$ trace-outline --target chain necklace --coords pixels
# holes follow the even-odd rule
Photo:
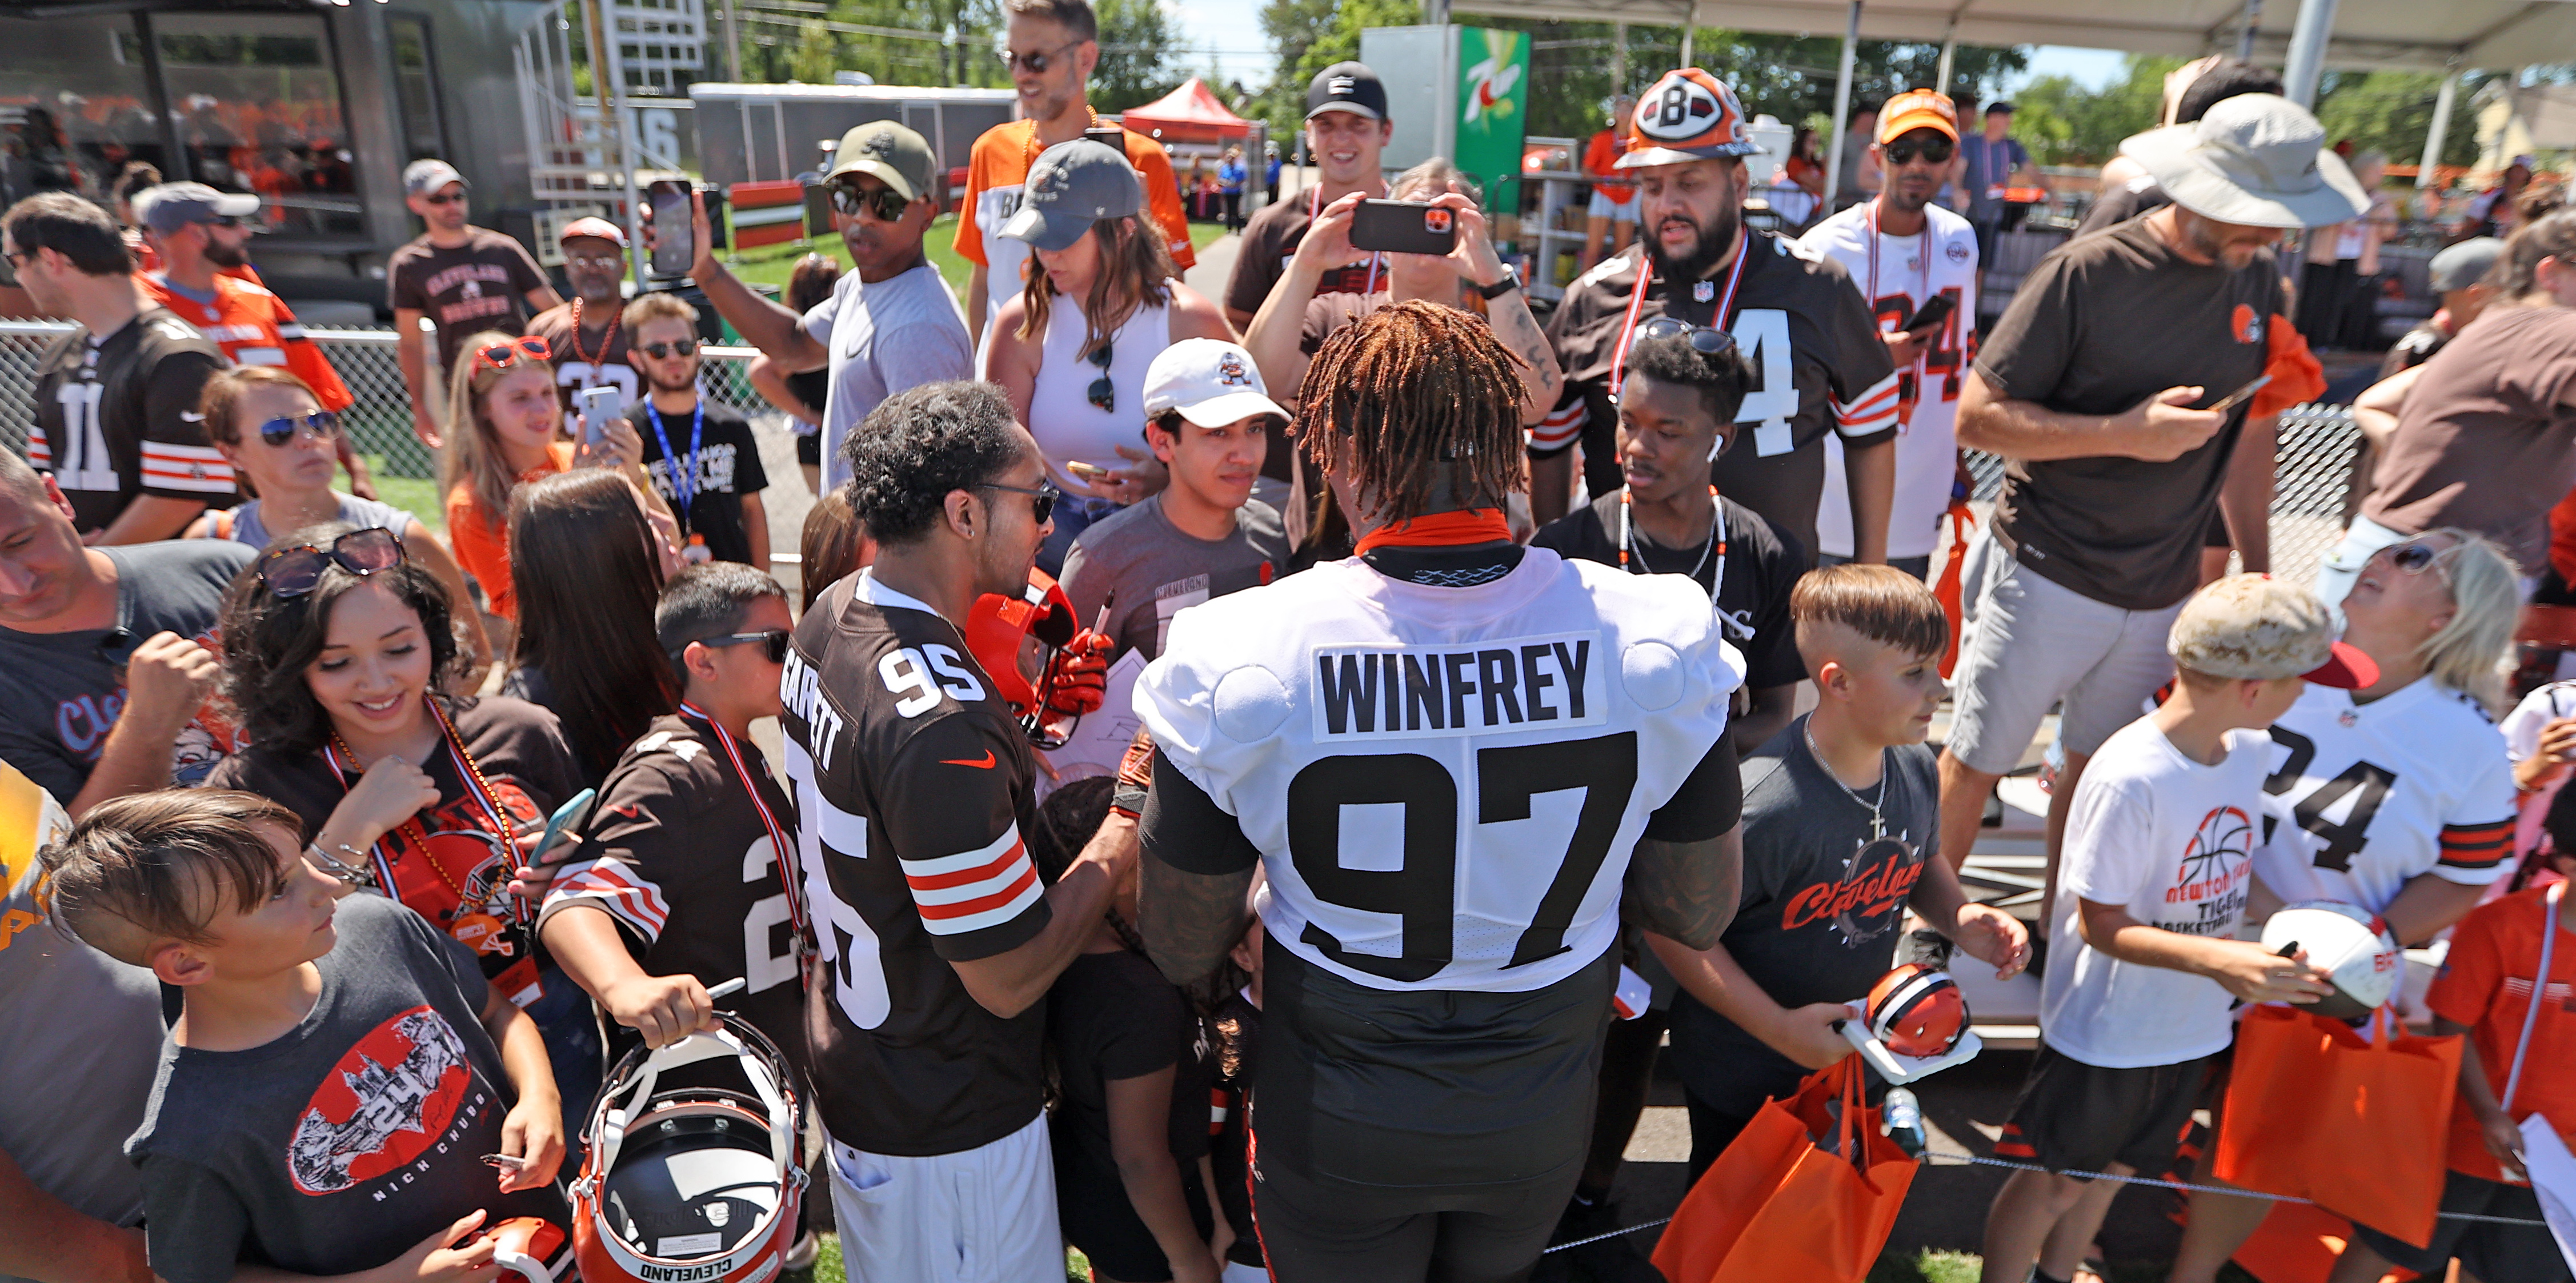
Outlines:
[[[513,821],[442,707],[434,699],[423,698],[441,727],[442,736],[455,762],[460,765],[477,792],[479,802],[500,828],[504,858],[514,860],[518,855]],[[463,883],[447,871],[434,856],[427,833],[416,814],[406,819],[400,829],[422,856],[422,861],[457,898],[460,913],[470,904]],[[358,765],[357,756],[335,729],[331,738],[336,755],[347,760],[354,769]],[[381,839],[376,850],[384,868],[383,885],[389,889],[396,885],[392,877],[390,860],[383,855]],[[337,760],[330,763],[346,789],[346,776]]]
[[[1886,748],[1881,750],[1881,776],[1874,799],[1864,800],[1858,792],[1839,778],[1817,748],[1812,733],[1812,717],[1801,724],[1801,735],[1807,749],[1819,768],[1855,805],[1867,807],[1871,818],[1871,841],[1876,842],[1885,835],[1882,813],[1888,787],[1889,772]]]
[[[598,356],[594,357],[583,349],[581,337],[581,324],[583,313],[583,301],[577,294],[570,304],[570,345],[576,360],[595,366],[606,365],[623,317],[621,312],[612,312]]]
[[[1656,573],[1646,562],[1642,552],[1634,549],[1630,512],[1632,505],[1631,491],[1623,485],[1621,492],[1620,533],[1618,565],[1632,573]],[[1716,503],[1719,490],[1712,484],[1708,489],[1712,500],[1712,515],[1709,533],[1704,541],[1700,555],[1688,575],[1694,581],[1713,556],[1724,556],[1724,521],[1722,508]],[[1722,585],[1724,566],[1721,560],[1716,584]],[[1712,585],[1711,596],[1715,600],[1717,587]],[[1630,567],[1633,554],[1635,567]]]

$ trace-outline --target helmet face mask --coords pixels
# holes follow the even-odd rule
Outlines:
[[[573,1235],[583,1283],[765,1283],[778,1273],[799,1232],[801,1200],[808,1178],[802,1165],[803,1091],[794,1071],[771,1043],[746,1022],[722,1012],[723,1032],[695,1035],[658,1051],[634,1050],[614,1068],[584,1134],[589,1157],[573,1191]],[[663,1075],[678,1073],[689,1084],[662,1085]],[[739,1078],[742,1088],[698,1085]]]

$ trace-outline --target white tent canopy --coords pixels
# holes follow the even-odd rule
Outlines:
[[[2054,44],[2182,56],[2236,52],[2247,9],[2242,0],[1872,0],[1861,8],[1862,38],[1992,46]],[[2325,66],[2343,70],[2509,68],[2561,58],[2576,47],[2576,2],[2553,0],[2342,0],[2334,6]],[[1447,0],[1452,12],[1547,20],[1717,27],[1748,31],[1839,36],[1845,31],[1849,5],[1840,0],[1511,0]],[[2265,10],[2252,55],[2259,61],[2284,61],[2298,4],[2293,0],[2277,0]]]

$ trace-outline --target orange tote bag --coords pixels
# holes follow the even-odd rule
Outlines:
[[[1879,1113],[1865,1105],[1859,1057],[1855,1055],[1809,1077],[1789,1099],[1768,1102],[1690,1191],[1660,1238],[1652,1262],[1671,1283],[1717,1283],[1721,1280],[1798,1280],[1802,1283],[1861,1283],[1882,1249],[1916,1170],[1916,1163],[1879,1131]]]

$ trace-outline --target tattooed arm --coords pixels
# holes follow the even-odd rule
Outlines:
[[[1141,843],[1139,925],[1149,956],[1172,984],[1187,986],[1210,976],[1250,926],[1249,894],[1259,865],[1259,852],[1243,834],[1237,821],[1155,749],[1146,773],[1150,780],[1138,820]],[[1121,768],[1122,785],[1133,778],[1134,746]]]
[[[1697,950],[1713,947],[1733,919],[1739,900],[1741,877],[1741,831],[1740,825],[1713,839],[1685,842],[1640,838],[1631,859],[1624,886],[1622,905],[1626,917],[1641,928]]]
[[[1516,289],[1489,303],[1489,321],[1496,338],[1521,361],[1520,377],[1524,388],[1522,422],[1525,427],[1537,423],[1555,408],[1563,393],[1563,375],[1551,343],[1530,310],[1524,290]]]

